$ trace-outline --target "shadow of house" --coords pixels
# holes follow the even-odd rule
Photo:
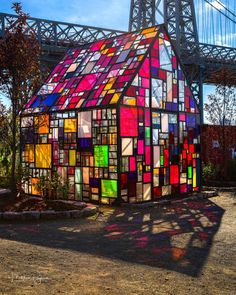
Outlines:
[[[5,224],[1,226],[1,230],[0,237],[6,239],[53,248],[71,250],[103,257],[107,257],[113,259],[118,259],[126,262],[167,269],[186,274],[190,276],[196,277],[200,274],[209,254],[214,236],[218,230],[220,225],[224,210],[209,200],[185,201],[182,200],[167,207],[159,208],[132,209],[128,208],[118,208],[116,209],[108,208],[108,217],[99,216],[97,221],[69,220],[63,220],[30,224]]]

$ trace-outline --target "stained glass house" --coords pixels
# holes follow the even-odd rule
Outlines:
[[[167,196],[198,191],[200,184],[200,142],[199,111],[188,86],[182,69],[171,43],[163,27],[158,26],[91,43],[69,50],[65,56],[52,71],[45,83],[38,92],[27,104],[21,118],[22,152],[22,166],[30,168],[30,181],[24,185],[25,192],[34,195],[39,194],[36,184],[42,175],[51,177],[52,173],[57,172],[70,182],[69,198],[73,199],[111,204],[116,200],[133,203],[154,200]]]

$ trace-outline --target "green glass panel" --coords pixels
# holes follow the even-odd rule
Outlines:
[[[80,184],[76,184],[75,187],[76,191],[75,189],[75,196],[77,200],[82,200],[82,185]]]
[[[76,168],[75,171],[75,183],[82,183],[82,175],[81,168]]]
[[[164,156],[161,156],[160,159],[160,165],[163,166],[164,164]]]
[[[188,167],[188,178],[191,179],[192,177],[192,167]]]
[[[150,138],[150,127],[146,127],[145,130],[145,134],[146,138]]]
[[[97,146],[94,146],[94,155],[95,167],[108,167],[108,145],[101,145]]]
[[[117,180],[101,180],[102,196],[102,197],[106,197],[115,198],[117,197]]]

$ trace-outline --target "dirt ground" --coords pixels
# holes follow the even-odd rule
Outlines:
[[[165,207],[136,209],[120,208],[102,208],[103,214],[86,220],[63,220],[28,223],[0,223],[0,294],[23,294],[51,295],[55,294],[102,295],[110,294],[126,295],[143,294],[174,295],[185,294],[198,295],[219,294],[236,295],[236,193],[221,193],[218,197],[196,201],[181,201]]]

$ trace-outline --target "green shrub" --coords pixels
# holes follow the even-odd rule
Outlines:
[[[52,174],[52,177],[48,177],[42,176],[39,178],[39,182],[36,185],[37,190],[40,191],[42,196],[46,198],[59,199],[68,199],[69,189],[70,191],[70,185],[68,180],[64,181],[59,173],[56,172]]]
[[[209,182],[207,181],[212,181],[216,180],[219,175],[219,167],[215,165],[214,164],[209,162],[210,163],[205,164],[204,162],[202,165],[202,178],[204,183]]]

